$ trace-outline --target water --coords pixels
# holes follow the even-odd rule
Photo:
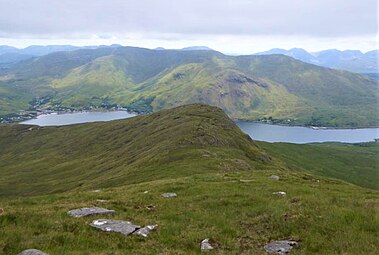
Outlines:
[[[285,142],[301,144],[305,143],[322,142],[338,142],[353,143],[373,141],[375,138],[379,138],[379,128],[348,129],[319,129],[315,130],[311,128],[301,127],[293,127],[264,124],[253,122],[248,122],[238,121],[237,125],[254,140],[273,142]]]
[[[130,113],[126,111],[110,111],[108,112],[82,112],[59,114],[46,114],[37,116],[37,118],[22,122],[20,124],[26,124],[42,126],[60,126],[74,124],[91,122],[104,121],[108,121],[120,119],[124,119],[136,116],[136,114]]]
[[[303,144],[301,143],[324,142],[330,141],[352,143],[373,141],[375,138],[379,138],[379,128],[353,129],[323,129],[315,130],[310,128],[300,127],[293,127],[264,124],[253,122],[248,122],[238,121],[237,124],[242,130],[255,140],[271,142],[285,142]],[[82,112],[62,114],[55,114],[41,115],[34,119],[23,122],[21,123],[41,126],[58,126],[89,122],[106,121],[129,118],[136,115],[125,111],[110,111],[108,112]]]

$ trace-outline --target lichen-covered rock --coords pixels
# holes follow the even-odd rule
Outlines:
[[[129,221],[115,220],[97,219],[99,220],[95,220],[89,225],[91,226],[106,232],[117,232],[126,235],[126,236],[131,234],[138,229],[142,228],[141,227],[130,222]]]
[[[48,254],[36,249],[27,249],[29,250],[25,250],[18,254],[19,255],[48,255]]]
[[[214,249],[214,247],[209,243],[209,239],[205,239],[201,241],[201,243],[200,247],[202,252],[208,252]]]
[[[175,193],[164,193],[160,196],[167,198],[177,197],[177,194]]]
[[[297,245],[298,243],[294,241],[284,240],[282,241],[275,241],[268,244],[264,246],[265,251],[271,254],[287,254],[291,251],[293,247]]]
[[[271,178],[269,179],[278,180],[280,179],[280,177],[276,175],[273,175],[269,177]]]
[[[111,214],[115,212],[114,210],[110,210],[103,208],[97,207],[93,207],[91,208],[84,208],[76,209],[68,211],[68,213],[70,216],[78,218],[79,217],[83,217],[92,215],[103,214]]]
[[[155,230],[158,226],[159,225],[148,225],[144,227],[137,230],[132,234],[137,235],[139,235],[145,237],[147,237],[150,232]]]

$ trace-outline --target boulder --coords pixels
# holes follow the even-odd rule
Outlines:
[[[209,243],[209,239],[205,239],[201,241],[201,243],[200,247],[202,252],[208,252],[214,249],[214,247]]]
[[[137,235],[139,235],[145,237],[147,237],[150,232],[155,230],[158,226],[159,225],[148,225],[144,227],[137,230],[132,234]]]
[[[68,213],[70,216],[78,218],[78,217],[82,217],[99,214],[111,214],[115,212],[114,210],[110,210],[103,208],[97,207],[94,207],[90,208],[84,208],[76,209],[68,211]]]
[[[115,220],[97,219],[99,220],[95,220],[89,225],[91,226],[106,232],[117,232],[127,236],[131,234],[135,231],[141,228],[141,227],[130,222],[129,221]]]
[[[177,197],[177,194],[175,193],[164,193],[160,196],[167,198]]]
[[[298,243],[294,241],[284,240],[282,241],[275,241],[268,244],[264,246],[265,251],[271,254],[287,254],[291,251],[293,247],[297,245]]]
[[[26,250],[25,250],[18,254],[19,255],[48,255],[48,254],[36,249],[28,249]]]

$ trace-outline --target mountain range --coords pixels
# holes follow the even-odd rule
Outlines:
[[[268,51],[257,53],[255,55],[265,55],[280,54],[292,57],[299,60],[304,62],[326,67],[345,70],[358,73],[378,73],[379,71],[378,61],[379,57],[379,50],[374,50],[363,53],[358,50],[346,50],[342,51],[334,49],[332,49],[316,52],[309,52],[303,49],[299,48],[295,48],[288,50],[275,48]]]
[[[330,69],[306,63],[284,55],[264,55],[228,56],[216,51],[202,50],[153,50],[131,47],[103,47],[95,49],[81,49],[73,51],[62,51],[22,61],[1,73],[0,80],[0,115],[4,116],[17,113],[22,110],[29,110],[36,99],[44,101],[43,107],[64,107],[72,109],[85,109],[96,107],[117,105],[139,112],[151,112],[191,103],[203,103],[220,107],[231,117],[235,119],[274,121],[285,124],[342,127],[360,127],[377,126],[379,119],[377,109],[377,103],[379,98],[377,81],[361,75],[345,71]]]

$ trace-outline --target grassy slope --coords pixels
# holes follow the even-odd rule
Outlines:
[[[205,103],[221,107],[230,117],[242,119],[256,119],[264,117],[284,120],[291,118],[293,124],[300,124],[334,126],[350,126],[354,127],[377,126],[379,119],[376,107],[379,97],[377,83],[373,80],[356,74],[324,68],[304,63],[285,56],[276,55],[268,56],[249,56],[233,57],[210,51],[158,51],[127,47],[109,49],[83,50],[66,53],[56,53],[22,63],[10,71],[18,80],[13,84],[19,88],[22,94],[34,96],[50,94],[54,96],[52,104],[57,103],[64,106],[85,107],[91,105],[112,104],[116,103],[139,111],[154,111],[190,103]],[[15,111],[18,107],[9,107],[5,102],[0,107],[8,112]],[[9,81],[0,81],[0,89],[10,87]],[[15,101],[21,110],[27,102]]]
[[[265,149],[269,154],[282,161],[287,163],[288,167],[294,170],[304,170],[313,174],[339,179],[365,187],[375,189],[379,189],[379,143],[350,144],[332,143],[310,144],[300,145],[281,143],[271,143],[257,142],[259,146]]]
[[[0,169],[0,205],[6,212],[0,216],[0,251],[4,254],[15,254],[24,249],[34,247],[52,254],[198,254],[201,239],[210,238],[215,244],[217,254],[264,254],[263,247],[268,241],[288,238],[300,241],[300,246],[290,254],[375,254],[378,249],[379,210],[379,193],[339,181],[288,170],[285,164],[276,159],[270,161],[262,147],[271,153],[277,149],[273,144],[254,143],[245,135],[218,109],[205,106],[194,105],[164,111],[148,116],[126,120],[61,127],[35,128],[30,131],[28,126],[13,125],[1,126],[0,139],[1,162]],[[160,227],[146,239],[96,231],[87,225],[94,217],[79,219],[70,218],[66,215],[67,209],[95,205],[117,210],[116,214],[105,218],[130,220],[141,225],[157,223]],[[346,147],[346,154],[341,152],[338,157],[329,158],[330,164],[335,161],[345,161],[351,156],[350,147]],[[166,199],[159,196],[164,192],[177,192],[178,198]],[[358,153],[355,157],[364,166],[373,163],[365,160],[365,156]],[[282,177],[278,182],[267,178],[273,173]],[[287,191],[287,197],[271,195],[277,191]],[[38,196],[6,196],[14,194],[42,194]],[[296,154],[295,146],[283,148]],[[145,208],[150,204],[157,207],[151,212]],[[254,182],[244,183],[239,179],[254,179]],[[322,166],[326,163],[315,160],[313,164]],[[103,204],[97,199],[104,199],[109,201]],[[90,191],[103,187],[101,192]],[[362,147],[362,153],[369,147]],[[318,154],[322,147],[317,147]],[[41,195],[52,192],[56,194]]]

